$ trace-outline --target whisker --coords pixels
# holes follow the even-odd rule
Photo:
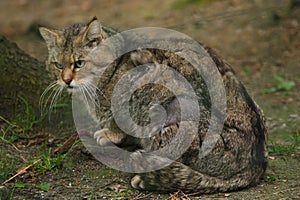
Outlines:
[[[83,94],[84,100],[87,106],[89,105],[87,97],[85,93],[85,91],[83,85],[84,84],[79,84],[78,88],[79,88],[81,93]]]
[[[49,119],[51,118],[51,114],[55,106],[55,104],[60,97],[64,87],[58,84],[57,85],[57,81],[53,81],[55,82],[50,83],[41,95],[39,103],[40,111],[41,109],[41,115],[45,115],[47,112],[49,115]],[[87,81],[78,85],[79,92],[83,94],[83,99],[85,103],[88,107],[95,106],[93,107],[98,108],[100,107],[97,96],[98,95],[100,94],[102,96],[107,100],[107,99],[103,92],[95,85]]]
[[[89,83],[85,85],[87,86],[87,88],[91,91],[93,98],[93,100],[97,106],[98,108],[99,106],[98,98],[98,94],[99,92],[101,96],[103,96],[107,101],[107,99],[103,92],[96,86],[90,83]]]
[[[86,92],[87,95],[89,99],[90,99],[92,103],[95,107],[99,107],[99,105],[97,101],[97,94],[95,89],[91,87],[87,84],[82,84],[82,86]]]
[[[100,89],[95,85],[91,83],[87,82],[86,84],[95,90],[96,95],[98,91],[102,97],[103,96],[107,101],[107,98],[104,94],[101,89]]]
[[[49,119],[51,118],[51,114],[53,110],[55,104],[61,95],[62,91],[63,91],[64,87],[60,86],[59,85],[56,89],[50,104],[49,109]]]
[[[50,93],[46,100],[44,104],[45,106],[43,107],[46,107],[47,106],[49,101],[52,97],[53,93],[54,95],[55,93],[58,88],[58,86],[55,86]]]
[[[53,87],[53,89],[48,97],[45,102],[45,108],[47,107],[49,100],[51,105],[51,101],[50,100],[54,97],[56,93],[59,88],[57,85],[54,89]],[[48,110],[49,112],[49,109]]]
[[[52,82],[52,83],[48,85],[41,95],[39,103],[40,108],[41,107],[44,100],[45,95],[49,92],[49,90],[53,88],[54,86],[55,88],[56,82]]]
[[[42,94],[39,101],[39,105],[41,113],[41,115],[43,115],[46,108],[48,102],[50,98],[58,86],[56,81],[53,82],[48,86],[47,87]],[[49,95],[47,99],[45,102],[45,98],[48,93]],[[50,95],[49,92],[51,89],[52,91],[51,90]]]

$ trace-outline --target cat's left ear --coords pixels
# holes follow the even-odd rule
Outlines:
[[[60,31],[48,28],[43,26],[39,26],[39,30],[41,35],[45,41],[49,49],[50,48],[54,46],[57,46],[61,41],[62,39]]]
[[[102,40],[103,38],[103,32],[102,27],[100,23],[95,16],[87,25],[87,27],[83,33],[83,39],[89,41],[98,41],[98,42]]]

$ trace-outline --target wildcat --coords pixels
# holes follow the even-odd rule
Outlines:
[[[262,111],[249,95],[243,85],[236,76],[230,65],[223,60],[209,47],[204,48],[215,64],[225,86],[227,107],[223,129],[212,149],[205,157],[199,157],[199,153],[204,140],[209,124],[211,102],[205,82],[191,66],[189,62],[183,59],[177,54],[162,49],[139,49],[126,53],[107,66],[101,77],[97,76],[99,68],[95,66],[88,56],[94,49],[103,45],[108,38],[117,34],[114,30],[101,26],[97,18],[93,18],[88,24],[75,24],[64,29],[58,30],[41,26],[39,30],[47,45],[49,53],[47,63],[47,68],[51,74],[56,76],[56,81],[50,85],[46,92],[53,88],[58,89],[53,98],[65,88],[72,92],[79,91],[86,93],[97,90],[97,119],[101,124],[99,130],[95,131],[94,136],[100,146],[110,145],[112,143],[121,147],[133,146],[133,159],[145,158],[146,162],[136,167],[141,168],[153,165],[157,160],[166,161],[172,160],[166,167],[153,171],[137,174],[131,179],[131,184],[134,188],[142,190],[151,190],[165,192],[177,191],[206,193],[221,192],[241,189],[250,186],[256,185],[264,175],[267,164],[266,135],[267,131]],[[155,134],[147,138],[139,138],[126,134],[118,125],[112,116],[111,105],[113,89],[117,83],[126,72],[146,63],[155,63],[149,66],[149,70],[154,70],[156,65],[167,65],[179,72],[189,81],[196,92],[197,100],[201,106],[198,130],[188,149],[176,160],[166,157],[154,155],[151,152],[166,146],[174,139],[179,127],[180,116],[178,99],[166,88],[160,85],[146,84],[134,92],[130,100],[130,113],[132,118],[138,125],[145,126],[150,123],[151,117],[148,111],[153,103],[163,105],[166,111],[167,117],[164,126],[155,129]],[[170,80],[176,79],[172,74],[166,74]],[[143,76],[131,78],[141,79]],[[191,133],[186,132],[185,138]],[[119,45],[122,46],[122,38]]]

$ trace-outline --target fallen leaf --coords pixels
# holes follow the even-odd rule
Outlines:
[[[230,195],[230,193],[225,193],[224,195],[225,197],[229,197]]]

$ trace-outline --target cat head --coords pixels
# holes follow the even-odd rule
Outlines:
[[[72,91],[73,88],[77,88],[81,84],[86,84],[86,82],[91,81],[91,77],[93,73],[93,68],[87,59],[88,54],[99,45],[102,41],[108,37],[106,33],[103,30],[99,22],[95,16],[89,23],[85,24],[75,24],[62,30],[53,29],[48,27],[40,26],[39,29],[41,35],[45,41],[48,49],[48,53],[47,68],[51,74],[55,75],[57,79],[57,84],[61,86],[68,87]]]

